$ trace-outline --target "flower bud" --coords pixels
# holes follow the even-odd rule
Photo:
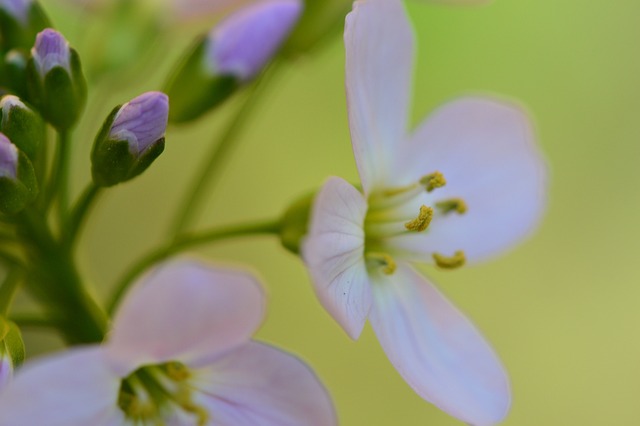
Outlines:
[[[92,153],[92,173],[95,184],[102,186],[111,186],[129,180],[143,172],[164,150],[164,135],[167,124],[169,111],[168,98],[163,92],[147,92],[133,99],[124,105],[116,107],[105,121],[95,141]]]
[[[324,42],[343,33],[345,18],[348,12],[350,12],[353,4],[353,0],[304,0],[304,10],[299,23],[296,27],[283,48],[283,53],[288,56],[295,56],[313,49],[320,45]]]
[[[18,97],[11,95],[6,95],[0,101],[0,109],[1,113],[0,130],[6,136],[23,152],[32,160],[35,158],[38,146],[44,138],[45,129],[44,124],[40,116],[24,104]]]
[[[46,29],[37,35],[35,44],[31,51],[31,58],[27,66],[29,89],[34,104],[40,111],[45,119],[60,131],[70,128],[77,121],[86,101],[86,84],[81,68],[79,58],[76,51],[70,47],[66,39],[57,31],[50,29]]]
[[[27,156],[18,149],[4,134],[0,133],[0,212],[7,214],[13,214],[18,212],[24,208],[28,203],[34,200],[38,193],[37,183],[33,167]]]
[[[18,47],[28,49],[33,45],[37,33],[49,25],[49,21],[38,3],[32,0],[0,0],[0,36],[2,47],[6,50]]]
[[[198,43],[193,51],[177,69],[168,85],[167,92],[172,100],[172,108],[170,119],[175,122],[189,121],[198,117],[210,109],[220,104],[244,84],[254,78],[272,58],[296,23],[301,12],[301,3],[297,0],[268,0],[240,9],[210,31],[208,35]]]

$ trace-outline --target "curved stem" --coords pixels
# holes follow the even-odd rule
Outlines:
[[[144,271],[156,263],[167,258],[172,255],[196,246],[231,238],[263,234],[275,234],[279,233],[281,225],[279,220],[275,220],[228,227],[218,228],[191,235],[185,235],[177,239],[173,243],[150,252],[129,268],[118,282],[114,293],[108,306],[108,313],[112,313],[125,292],[134,280]]]
[[[91,182],[85,189],[82,194],[76,202],[70,214],[66,224],[66,228],[63,237],[64,245],[71,248],[73,245],[86,219],[87,214],[90,210],[93,204],[97,199],[103,188]]]
[[[243,103],[227,127],[218,139],[214,140],[211,145],[211,150],[190,185],[190,189],[185,192],[186,196],[180,205],[182,206],[175,218],[169,234],[175,239],[182,233],[200,209],[203,201],[203,196],[210,193],[215,182],[214,178],[220,173],[223,165],[231,153],[238,135],[249,119],[258,101],[278,67],[277,63],[273,63],[254,84]]]

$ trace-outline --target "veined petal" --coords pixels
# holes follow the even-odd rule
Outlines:
[[[228,352],[216,360],[209,366],[194,372],[195,381],[194,386],[203,393],[200,402],[208,407],[215,418],[217,424],[240,426],[329,426],[338,424],[332,402],[326,390],[314,373],[306,364],[294,356],[267,345],[255,342],[250,342]]]
[[[155,364],[172,360],[180,361],[190,365],[198,365],[237,345],[248,341],[262,321],[264,314],[264,294],[256,278],[245,272],[214,267],[201,262],[183,259],[166,263],[156,268],[137,283],[127,296],[115,317],[113,330],[105,348],[114,367],[124,375],[145,364]]]
[[[327,180],[314,201],[310,224],[310,229],[302,248],[303,257],[309,269],[317,296],[324,307],[353,339],[357,339],[361,332],[369,312],[372,297],[363,255],[364,249],[364,235],[363,226],[367,205],[361,193],[341,178],[333,177]]]
[[[92,346],[68,351],[28,363],[16,374],[12,383],[0,393],[0,425],[25,426],[40,425],[44,422],[48,426],[71,426],[82,425],[113,426],[123,423],[124,416],[117,404],[120,381],[116,374],[107,367],[102,349],[96,346]]]
[[[508,378],[497,356],[471,322],[461,313],[423,277],[407,265],[400,265],[394,274],[378,278],[373,286],[374,300],[370,316],[372,326],[385,352],[394,366],[411,387],[422,397],[452,415],[468,423],[478,426],[494,425],[505,417],[510,405],[510,392]]]
[[[349,121],[354,153],[365,194],[372,189],[394,178],[389,172],[389,161],[397,147],[406,136],[406,130],[412,77],[414,46],[414,36],[402,2],[398,0],[361,0],[355,2],[353,11],[347,16],[344,38],[346,50],[346,87]]]
[[[435,251],[449,256],[459,249],[464,251],[468,261],[484,260],[507,249],[528,235],[539,223],[546,205],[547,169],[545,161],[536,143],[530,120],[524,111],[513,104],[486,98],[461,98],[440,108],[417,130],[409,142],[405,144],[396,169],[399,174],[411,174],[412,180],[438,169],[445,176],[447,184],[428,195],[428,206],[452,198],[463,198],[468,208],[465,214],[440,214],[437,208],[428,231],[422,234],[397,238],[393,243],[406,249],[428,254],[419,258],[426,259]]]

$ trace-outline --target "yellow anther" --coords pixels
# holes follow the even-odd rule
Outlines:
[[[366,253],[366,257],[382,267],[382,272],[387,275],[390,275],[394,273],[397,267],[397,266],[393,258],[389,255],[385,253],[370,252]]]
[[[446,214],[454,211],[459,214],[463,214],[467,212],[468,208],[464,200],[460,198],[453,198],[436,203],[436,207],[441,210],[442,214]]]
[[[433,253],[433,258],[437,266],[444,269],[455,269],[463,266],[466,262],[466,258],[464,252],[460,250],[455,252],[453,256],[448,257],[442,255],[438,253]]]
[[[446,185],[446,181],[442,173],[437,171],[420,178],[420,183],[426,188],[427,192],[432,192],[434,189],[442,187]]]
[[[424,205],[420,206],[420,211],[418,217],[410,221],[405,223],[405,228],[410,231],[415,231],[419,232],[423,231],[427,229],[433,217],[433,209]]]
[[[163,365],[166,375],[171,379],[177,382],[185,381],[191,376],[190,371],[182,364],[178,362],[169,362]]]

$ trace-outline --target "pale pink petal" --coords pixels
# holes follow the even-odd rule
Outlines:
[[[412,30],[401,1],[393,0],[360,0],[355,3],[353,11],[347,16],[344,36],[346,51],[346,86],[349,121],[354,152],[365,195],[373,188],[377,188],[393,179],[389,169],[389,160],[398,146],[406,136],[414,51],[413,45],[414,39]]]
[[[415,133],[410,141],[405,144],[396,169],[406,182],[437,170],[444,174],[447,184],[429,194],[421,201],[433,206],[436,202],[456,197],[463,198],[469,210],[461,215],[454,213],[441,215],[436,207],[436,213],[427,232],[397,239],[392,243],[410,250],[426,253],[421,259],[429,259],[434,251],[448,256],[461,249],[470,261],[484,260],[509,248],[527,236],[538,224],[546,207],[547,165],[536,142],[528,115],[520,108],[507,102],[483,98],[463,98],[447,104],[436,111]]]
[[[220,353],[248,340],[261,323],[264,315],[264,294],[258,281],[250,274],[242,271],[213,267],[202,262],[183,259],[166,263],[156,268],[138,282],[126,297],[115,317],[113,329],[105,348],[114,367],[124,375],[142,365],[177,360],[192,365],[204,362]]]
[[[338,322],[353,339],[357,339],[361,332],[369,312],[372,297],[363,255],[364,249],[364,236],[363,225],[367,206],[362,194],[341,178],[333,177],[328,179],[316,197],[311,215],[309,232],[304,242],[302,250],[303,257],[309,269],[317,296],[324,307]]]
[[[492,349],[471,322],[461,313],[423,277],[406,265],[401,265],[393,275],[377,277],[373,288],[374,298],[370,319],[373,328],[385,352],[400,374],[419,395],[460,420],[478,426],[493,425],[506,417],[510,404],[510,392],[508,378],[499,360]]]
[[[226,353],[205,369],[196,370],[194,387],[201,391],[199,402],[207,407],[215,420],[215,425],[226,426],[331,426],[337,424],[336,415],[330,398],[326,390],[314,373],[306,364],[294,356],[267,345],[255,342],[250,342]]]
[[[0,425],[23,426],[43,425],[52,426],[78,426],[82,425],[113,426],[119,424],[113,420],[118,418],[122,424],[123,415],[117,404],[120,379],[107,368],[101,348],[95,346],[83,348],[74,349],[52,356],[30,362],[17,372],[12,383],[0,393]]]

